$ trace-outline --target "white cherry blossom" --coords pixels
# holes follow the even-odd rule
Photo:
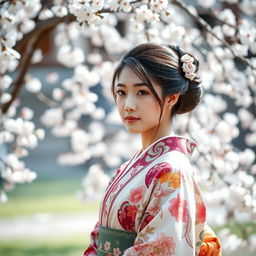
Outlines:
[[[85,59],[83,51],[79,48],[78,47],[71,49],[73,48],[69,45],[63,45],[58,51],[57,56],[57,60],[62,64],[70,68],[82,63]]]
[[[123,10],[123,11],[128,13],[129,12],[132,10],[132,7],[130,3],[130,0],[121,0],[120,3],[120,9]]]
[[[8,201],[8,198],[5,192],[1,190],[0,193],[0,203],[4,203]]]
[[[205,1],[201,0],[197,0],[198,4],[205,8],[209,8],[214,6],[216,2],[216,0],[209,0]]]
[[[34,115],[34,111],[31,109],[27,107],[23,107],[20,113],[20,115],[23,119],[27,120],[31,120],[32,119]]]
[[[93,0],[91,4],[92,9],[95,9],[93,10],[98,11],[102,9],[104,5],[104,0]]]
[[[33,20],[25,19],[27,20],[23,20],[21,23],[21,26],[20,26],[22,33],[26,34],[27,33],[34,29],[36,24],[35,23]]]
[[[147,5],[141,5],[140,7],[136,9],[136,13],[135,20],[139,22],[149,21],[153,19],[154,13],[153,14],[152,10],[149,9]]]
[[[119,7],[120,7],[119,2],[118,0],[110,0],[109,3],[110,10],[115,11],[117,11]]]
[[[11,94],[7,93],[3,93],[0,97],[0,104],[4,104],[10,101],[12,97]]]
[[[90,22],[94,17],[94,11],[90,6],[90,5],[86,3],[84,4],[72,4],[70,5],[70,9],[71,13],[73,13],[77,18],[78,22]]]
[[[61,108],[54,108],[46,110],[44,114],[42,115],[41,120],[44,124],[45,125],[49,127],[56,125],[58,125],[62,123],[63,119],[63,112]]]
[[[248,15],[252,16],[256,14],[256,5],[254,0],[243,0],[240,5],[240,7],[244,13],[246,13]]]
[[[42,86],[41,81],[39,79],[28,74],[27,76],[26,74],[25,81],[25,87],[28,91],[32,93],[36,93],[40,91]]]
[[[76,130],[72,132],[71,137],[71,146],[74,152],[77,153],[81,153],[85,150],[88,145],[89,141],[89,135],[83,130]]]
[[[41,62],[43,58],[42,50],[41,49],[37,49],[34,53],[32,58],[31,61],[33,64]]]
[[[46,20],[53,17],[54,15],[53,13],[50,9],[44,8],[40,11],[39,18],[41,20]]]
[[[65,94],[64,90],[63,90],[59,88],[55,88],[52,93],[53,95],[53,99],[57,101],[59,101],[63,99],[65,95]]]
[[[92,165],[89,169],[88,171],[88,175],[84,178],[82,182],[85,189],[85,198],[88,200],[95,200],[100,198],[102,194],[109,182],[110,178],[109,176],[105,174],[100,165]]]
[[[53,84],[57,82],[58,82],[59,78],[59,74],[56,72],[51,72],[50,74],[49,72],[46,78],[46,81],[51,84]]]
[[[42,129],[36,129],[34,132],[34,133],[39,140],[43,140],[45,136],[45,131]]]
[[[51,9],[54,14],[58,17],[63,17],[67,15],[68,13],[68,11],[66,7],[59,5],[55,5],[57,6],[53,6]]]

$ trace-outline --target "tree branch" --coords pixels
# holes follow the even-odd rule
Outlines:
[[[217,21],[222,24],[227,25],[235,29],[236,31],[237,29],[236,25],[231,24],[226,21],[223,20],[218,17],[216,13],[212,10],[201,8],[199,9],[198,7],[198,10],[201,15],[203,14],[208,15],[215,19]]]
[[[256,67],[255,67],[251,64],[249,60],[241,56],[236,55],[236,54],[232,48],[228,43],[227,41],[221,38],[213,32],[211,26],[203,19],[196,15],[192,13],[184,3],[180,0],[172,0],[172,3],[177,5],[178,6],[183,10],[201,26],[210,34],[222,43],[225,47],[229,49],[233,56],[243,62],[249,66],[253,69],[256,70]]]
[[[12,97],[11,100],[2,106],[2,113],[6,113],[14,100],[18,97],[24,81],[24,78],[31,63],[31,59],[35,50],[41,39],[43,37],[53,29],[59,24],[63,22],[70,22],[76,19],[73,15],[67,15],[69,16],[58,18],[60,17],[55,17],[45,21],[40,21],[32,31],[25,36],[23,38],[17,45],[16,47],[19,48],[23,45],[23,43],[28,41],[28,43],[25,52],[22,56],[21,61],[19,67],[20,68],[19,73],[16,79],[13,83],[13,88],[11,93]]]

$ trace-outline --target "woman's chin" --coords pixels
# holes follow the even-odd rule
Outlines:
[[[137,129],[133,129],[129,127],[126,127],[127,131],[131,134],[137,134],[141,132]]]

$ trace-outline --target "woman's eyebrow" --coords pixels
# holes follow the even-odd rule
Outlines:
[[[134,87],[147,86],[148,86],[146,83],[142,82],[138,83],[133,84]],[[119,83],[115,86],[118,87],[126,87],[126,85],[121,83]]]

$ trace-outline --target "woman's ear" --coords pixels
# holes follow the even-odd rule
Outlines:
[[[179,98],[179,95],[181,94],[177,93],[175,94],[174,94],[167,96],[167,104],[169,109],[171,109],[173,105],[175,105],[177,102]]]

